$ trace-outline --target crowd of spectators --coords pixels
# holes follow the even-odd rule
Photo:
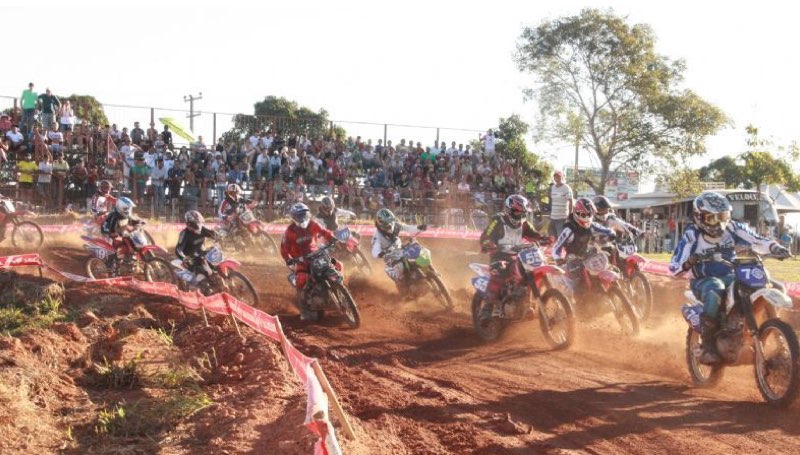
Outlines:
[[[366,215],[381,207],[413,211],[435,206],[435,200],[443,207],[489,204],[512,192],[533,191],[537,182],[522,180],[513,162],[495,153],[496,138],[491,130],[469,145],[441,142],[427,146],[406,138],[398,142],[356,138],[312,137],[268,128],[241,139],[222,139],[208,146],[200,135],[194,143],[182,145],[176,143],[167,125],[159,132],[152,121],[146,131],[137,121],[129,128],[116,125],[93,125],[76,117],[68,100],[61,100],[48,89],[37,95],[32,84],[23,94],[20,115],[1,119],[0,163],[16,177],[16,197],[44,211],[59,211],[71,204],[75,211],[85,209],[100,180],[110,180],[116,192],[128,194],[153,216],[174,216],[192,208],[211,213],[222,197],[226,184],[237,183],[271,217],[280,217],[284,206],[296,201],[314,199],[323,194],[333,195],[341,206]]]

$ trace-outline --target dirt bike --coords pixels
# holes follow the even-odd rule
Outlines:
[[[503,264],[470,264],[470,268],[480,275],[471,279],[476,291],[472,301],[472,314],[474,328],[479,337],[486,341],[492,341],[498,338],[507,325],[524,320],[532,298],[541,329],[549,345],[555,349],[565,349],[575,341],[575,314],[569,301],[559,289],[551,288],[542,293],[542,283],[550,275],[565,275],[564,271],[557,266],[547,265],[541,248],[536,243],[513,246],[504,250],[516,254],[511,262]],[[501,316],[494,316],[488,321],[480,321],[480,314],[491,273],[499,273],[498,267],[510,267],[497,304],[502,305]]]
[[[339,243],[332,252],[333,256],[340,260],[346,260],[355,267],[353,273],[359,273],[365,277],[372,274],[372,266],[369,260],[359,247],[360,243],[360,237],[356,237],[349,227],[346,226],[336,231],[336,235]]]
[[[178,279],[178,285],[181,290],[197,289],[205,296],[225,292],[254,307],[258,306],[260,302],[255,288],[250,280],[243,274],[236,269],[242,266],[240,262],[226,257],[217,242],[205,254],[202,258],[194,258],[194,260],[200,261],[199,266],[204,271],[196,273],[187,268],[181,259],[175,259],[171,261]]]
[[[11,235],[12,243],[14,247],[22,249],[32,252],[39,249],[43,243],[43,233],[40,226],[33,221],[21,220],[26,217],[36,216],[33,212],[25,210],[16,210],[14,203],[11,199],[0,197],[0,222],[4,225],[12,224]],[[5,232],[9,232],[7,226]]]
[[[625,237],[612,243],[604,243],[603,249],[610,254],[610,264],[619,270],[620,274],[619,284],[626,294],[636,310],[640,321],[646,320],[652,312],[653,294],[651,285],[647,277],[641,270],[641,264],[647,260],[637,254],[637,249],[633,239],[629,237]]]
[[[432,292],[434,296],[445,309],[453,309],[453,300],[450,293],[432,263],[430,250],[419,244],[414,235],[404,245],[395,249],[390,248],[384,254],[383,258],[388,267],[392,267],[401,261],[403,265],[403,276],[399,278],[398,287],[405,293],[405,297],[416,300]]]
[[[352,296],[344,283],[344,276],[335,266],[329,251],[337,242],[332,242],[322,246],[315,251],[307,254],[301,258],[289,261],[289,266],[302,262],[308,264],[306,284],[301,292],[303,301],[313,316],[312,320],[317,323],[323,319],[325,311],[329,309],[334,309],[344,316],[347,323],[351,328],[358,328],[361,322],[359,310]],[[292,286],[296,288],[296,274],[293,269],[291,274],[287,277]]]
[[[156,282],[176,283],[175,277],[168,261],[154,254],[158,252],[167,253],[164,249],[156,245],[148,244],[146,236],[140,226],[134,226],[123,238],[124,245],[118,255],[115,247],[105,239],[98,237],[80,236],[85,242],[84,247],[90,256],[85,265],[87,275],[91,278],[96,279],[112,278],[122,276],[132,276],[141,280]]]
[[[254,248],[260,252],[264,252],[270,255],[277,254],[279,250],[276,241],[264,230],[265,225],[255,217],[252,209],[256,203],[242,204],[237,208],[236,213],[228,220],[227,227],[221,227],[217,230],[222,236],[223,240],[222,247],[226,248],[231,248],[237,251],[245,251]]]
[[[109,213],[103,213],[96,216],[90,214],[88,219],[83,223],[84,235],[88,237],[97,237],[101,235],[101,228]],[[150,233],[142,227],[141,232],[145,239],[139,239],[144,241],[144,245],[155,245],[156,243]]]
[[[639,331],[639,317],[636,310],[623,290],[620,273],[614,267],[610,265],[608,253],[592,245],[583,257],[571,256],[567,258],[566,265],[567,275],[562,277],[553,276],[554,280],[559,279],[563,280],[564,284],[563,288],[571,299],[578,315],[590,318],[603,314],[605,309],[611,311],[625,335],[636,335]],[[572,281],[577,276],[577,281]],[[603,303],[598,305],[598,300]]]
[[[797,398],[800,382],[800,348],[796,334],[791,326],[777,317],[776,310],[793,308],[792,301],[781,284],[771,280],[760,255],[747,248],[749,256],[736,258],[731,261],[723,259],[724,248],[716,248],[694,258],[700,263],[722,263],[733,269],[734,281],[728,288],[720,309],[721,315],[720,328],[716,336],[716,347],[723,360],[720,364],[708,365],[700,363],[701,348],[701,316],[703,304],[691,290],[684,293],[688,301],[682,308],[682,313],[689,326],[686,339],[686,361],[693,383],[700,387],[713,387],[721,380],[725,367],[753,363],[756,383],[761,395],[768,403],[778,406],[787,406]],[[785,256],[764,255],[783,260]]]

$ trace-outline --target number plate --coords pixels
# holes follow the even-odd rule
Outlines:
[[[252,213],[253,212],[248,211],[241,213],[240,219],[243,223],[248,224],[254,221],[254,217]]]
[[[745,284],[751,287],[761,287],[767,285],[767,279],[766,274],[763,268],[756,264],[748,264],[736,267],[735,272],[737,281]]]
[[[637,251],[635,245],[631,244],[625,244],[621,245],[618,245],[618,250],[621,256],[626,257],[630,256],[636,253]]]
[[[541,266],[544,262],[542,255],[540,250],[536,248],[532,248],[521,251],[518,255],[520,260],[524,267],[528,269]]]
[[[476,277],[472,279],[472,283],[476,290],[477,290],[484,293],[486,292],[489,281],[489,277]]]

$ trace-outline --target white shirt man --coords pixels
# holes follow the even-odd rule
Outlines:
[[[495,154],[495,149],[496,139],[492,130],[489,130],[483,138],[484,144],[484,151],[487,155],[491,156]]]
[[[553,177],[555,183],[551,185],[549,191],[550,213],[550,224],[549,231],[550,235],[557,237],[561,232],[572,209],[573,199],[573,194],[570,186],[563,182],[563,173],[560,171],[556,171]]]
[[[13,129],[8,131],[6,135],[9,139],[14,145],[17,145],[23,141],[24,137],[24,135],[19,131],[18,127],[14,127]]]
[[[265,134],[265,135],[261,137],[259,141],[261,145],[265,150],[269,150],[273,142],[273,139],[271,134]]]
[[[254,148],[258,146],[259,142],[262,138],[261,138],[256,134],[254,134],[249,137],[249,141],[252,146]]]

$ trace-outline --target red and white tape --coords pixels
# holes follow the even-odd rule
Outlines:
[[[45,268],[70,280],[107,285],[121,285],[149,294],[173,297],[185,307],[196,310],[202,308],[215,314],[232,315],[258,332],[280,343],[293,371],[302,383],[307,395],[307,407],[304,425],[319,438],[315,444],[314,455],[341,455],[341,450],[328,416],[328,399],[312,369],[312,365],[316,360],[305,355],[295,348],[284,334],[278,317],[254,308],[226,293],[204,296],[199,291],[189,292],[179,290],[175,285],[164,283],[143,282],[130,277],[125,277],[97,280],[61,271],[45,263],[38,254],[25,254],[20,255],[0,257],[0,268],[33,266]]]

